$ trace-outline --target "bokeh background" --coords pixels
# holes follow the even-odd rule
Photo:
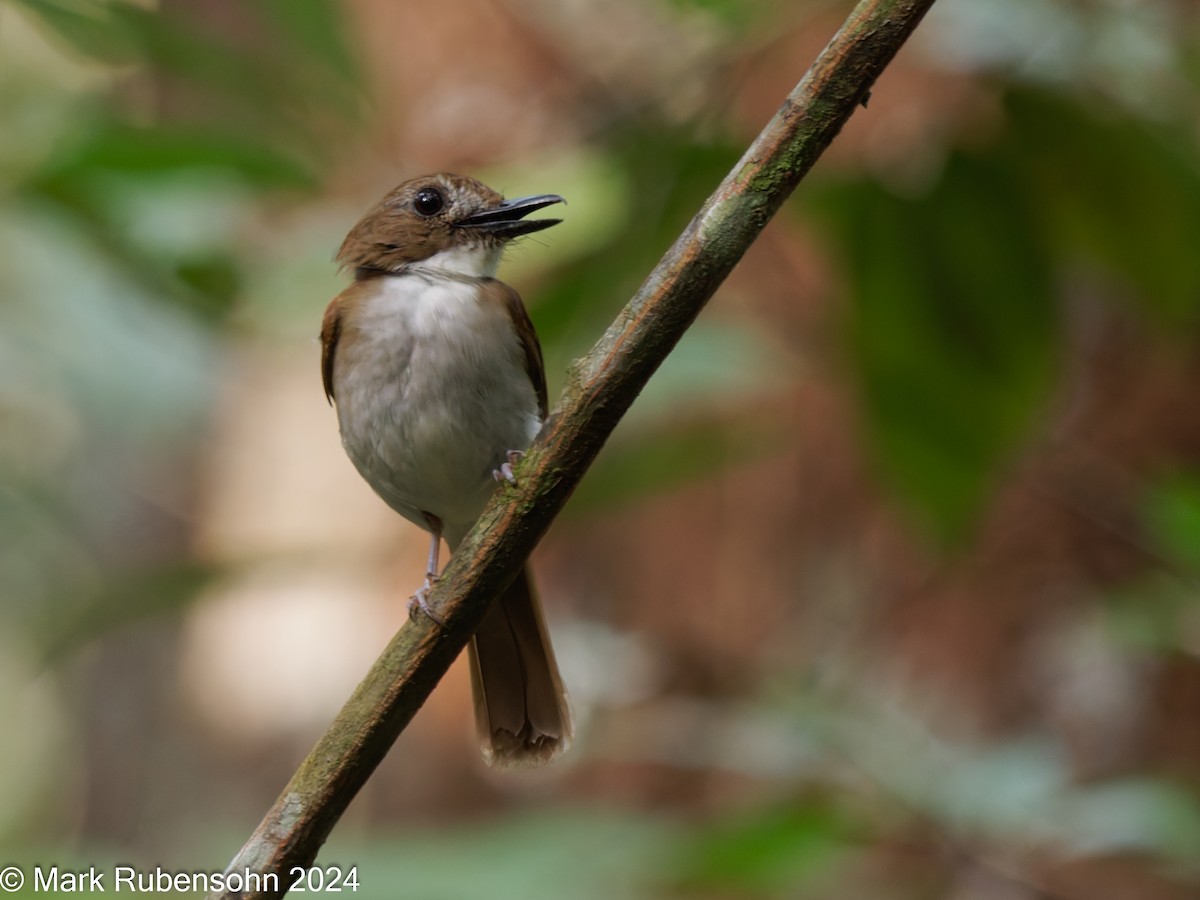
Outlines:
[[[579,723],[572,754],[547,772],[490,773],[475,751],[465,666],[453,668],[334,833],[319,861],[357,867],[362,897],[1168,899],[1200,896],[1200,12],[1188,0],[943,0],[648,388],[533,558]],[[396,628],[422,571],[425,538],[375,499],[346,462],[320,386],[316,336],[323,307],[346,281],[331,261],[344,233],[379,195],[404,178],[440,169],[473,173],[509,195],[554,191],[569,198],[564,225],[519,244],[501,274],[524,293],[544,342],[552,394],[834,32],[849,4],[771,0],[252,0],[9,0],[0,14],[0,862],[219,870],[232,856]]]

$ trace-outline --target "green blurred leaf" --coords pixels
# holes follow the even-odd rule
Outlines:
[[[1088,785],[1069,792],[1064,798],[1062,815],[1072,849],[1081,854],[1097,854],[1139,851],[1158,855],[1166,859],[1194,867],[1200,858],[1200,804],[1196,795],[1183,784],[1145,776],[1136,776]]]
[[[187,100],[189,117],[202,116],[211,121],[228,121],[235,116],[240,117],[243,131],[249,119],[257,120],[264,131],[273,133],[291,125],[293,104],[301,94],[296,89],[301,70],[281,64],[287,57],[279,52],[281,48],[268,41],[257,47],[246,37],[244,45],[226,36],[211,33],[198,21],[180,14],[185,8],[154,9],[125,2],[112,3],[112,11],[138,42],[141,60],[160,76],[169,75],[198,93]]]
[[[315,186],[317,176],[306,163],[267,142],[216,127],[165,125],[153,127],[136,127],[114,120],[101,120],[66,147],[32,179],[33,185],[60,196],[86,189],[87,182],[99,173],[122,173],[140,175],[195,169],[211,169],[233,174],[251,184],[266,188],[305,188]]]
[[[773,449],[780,441],[780,428],[764,410],[742,409],[733,414],[712,412],[714,398],[744,395],[764,384],[766,367],[772,359],[760,338],[745,331],[701,321],[688,333],[647,387],[573,497],[567,513],[573,515],[675,487]],[[626,221],[556,274],[552,282],[538,292],[532,314],[547,353],[547,369],[552,379],[587,349],[631,295],[738,156],[735,147],[720,140],[699,140],[692,129],[632,121],[608,134],[610,158],[603,181],[605,188],[622,188],[628,196],[608,207],[624,213]],[[623,173],[619,179],[608,173],[609,168]]]
[[[843,185],[822,197],[846,255],[855,300],[849,332],[863,397],[865,422],[877,466],[892,485],[944,540],[960,536],[981,508],[1001,464],[1019,445],[1048,389],[1056,351],[1058,320],[1047,257],[1026,187],[1001,157],[956,154],[948,161],[942,176],[923,197],[903,198],[872,182]]]
[[[137,42],[113,11],[111,5],[88,0],[15,0],[76,51],[99,61],[111,64],[126,64],[134,61],[138,54]]]
[[[1111,628],[1120,639],[1139,648],[1156,653],[1182,652],[1193,655],[1200,632],[1200,605],[1197,601],[1197,584],[1200,577],[1200,473],[1183,470],[1159,477],[1148,487],[1141,503],[1141,522],[1145,541],[1164,563],[1132,582],[1111,590],[1106,596],[1106,611]]]
[[[771,14],[770,5],[761,3],[757,0],[671,0],[671,5],[685,11],[700,11],[718,20],[723,25],[741,32],[748,30],[754,23]]]
[[[37,18],[76,49],[102,62],[138,67],[134,77],[153,82],[156,91],[170,97],[163,110],[168,118],[204,123],[262,146],[275,145],[277,153],[317,155],[327,145],[317,134],[332,121],[349,121],[359,110],[359,76],[346,38],[339,4],[330,0],[307,0],[303,3],[256,0],[245,5],[246,20],[237,28],[218,31],[188,6],[151,7],[122,0],[101,3],[84,0],[20,0]]]
[[[825,803],[807,801],[798,804],[764,810],[740,821],[721,821],[692,838],[684,849],[679,880],[685,885],[701,888],[738,891],[738,896],[779,895],[793,896],[802,884],[828,872],[842,861],[851,841],[851,828],[844,813]]]
[[[789,432],[769,402],[748,402],[749,398],[764,397],[787,369],[786,360],[755,330],[733,323],[703,318],[681,339],[616,430],[571,499],[570,514],[591,514],[598,508],[634,500],[696,481],[723,469],[755,459],[787,445]]]
[[[735,465],[753,460],[786,445],[786,433],[768,409],[746,414],[668,421],[658,425],[626,430],[623,426],[601,453],[572,497],[568,511],[571,516],[594,514],[597,510],[638,500],[694,482]]]
[[[513,898],[524,900],[608,900],[615,897],[631,899],[658,896],[644,888],[663,859],[676,847],[678,828],[647,814],[633,816],[593,808],[506,816],[493,822],[446,829],[372,835],[368,844],[361,841],[346,826],[336,830],[319,856],[320,864],[358,865],[361,887],[353,896],[365,900],[398,896],[465,900]]]
[[[763,332],[737,319],[720,319],[704,313],[680,340],[643,391],[630,415],[636,421],[659,421],[685,407],[709,408],[724,400],[741,400],[768,387],[791,386],[791,361],[771,343]]]
[[[357,83],[360,73],[349,44],[341,4],[335,0],[308,0],[298,3],[293,0],[258,0],[268,20],[278,24],[291,38],[296,49],[304,56],[318,60],[337,73],[349,84]]]
[[[238,295],[241,282],[241,273],[231,258],[222,256],[209,257],[184,260],[177,265],[176,274],[181,282],[195,289],[195,294],[201,302],[201,312],[204,318],[212,320],[220,319],[230,312]]]
[[[1196,573],[1200,573],[1200,475],[1194,472],[1182,472],[1151,486],[1144,503],[1144,515],[1151,539],[1164,555],[1179,566]]]
[[[615,232],[615,237],[555,273],[554,280],[539,291],[532,315],[547,351],[547,371],[565,370],[569,360],[583,353],[628,299],[738,157],[738,147],[717,138],[700,138],[692,127],[664,127],[659,123],[627,122],[606,135],[613,165],[625,174],[621,182],[628,195],[621,207],[628,217]]]
[[[1196,250],[1200,226],[1200,155],[1190,119],[1183,134],[1137,119],[1113,107],[1099,107],[1054,93],[1025,90],[1011,92],[1006,101],[1009,151],[1032,181],[1029,188],[1062,263],[1081,258],[1100,271],[1119,275],[1144,309],[1167,323],[1196,323],[1200,314],[1200,254]]]
[[[151,617],[178,611],[191,602],[200,591],[210,585],[218,578],[229,574],[228,569],[196,561],[182,560],[152,568],[142,569],[122,574],[112,574],[96,584],[93,590],[79,589],[74,591],[72,598],[54,598],[45,607],[54,613],[35,625],[32,631],[38,636],[45,662],[52,665],[89,642],[116,628]]]
[[[235,235],[229,231],[202,233],[209,211],[202,208],[207,198],[196,185],[212,185],[208,196],[243,191],[312,187],[317,176],[302,163],[262,143],[211,129],[174,127],[134,128],[116,121],[101,121],[31,175],[21,189],[28,199],[52,204],[113,263],[151,295],[201,315],[207,321],[217,321],[231,309],[242,277],[236,255]],[[195,233],[179,236],[175,246],[155,239],[171,232],[158,220],[159,232],[144,226],[167,208],[178,222],[189,216]]]
[[[1047,91],[1013,90],[1006,99],[1007,129],[990,145],[969,153],[953,152],[940,178],[921,196],[900,197],[869,181],[829,190],[818,203],[837,226],[856,298],[850,337],[864,397],[866,424],[880,472],[944,539],[959,534],[978,512],[1003,464],[1019,446],[1050,386],[1058,334],[1054,279],[1082,262],[1105,274],[1117,274],[1133,297],[1161,321],[1193,323],[1200,308],[1200,258],[1193,246],[1200,231],[1200,164],[1179,146],[1196,144],[1109,108],[1104,110]]]
[[[1120,640],[1135,647],[1155,653],[1183,652],[1192,654],[1200,633],[1200,625],[1197,621],[1197,593],[1194,585],[1173,575],[1160,573],[1112,591],[1106,597],[1106,613],[1109,626]]]

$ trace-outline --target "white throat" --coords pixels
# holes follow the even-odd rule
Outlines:
[[[495,276],[502,256],[502,247],[476,244],[457,246],[440,251],[425,259],[410,265],[410,269],[461,278],[490,278]]]

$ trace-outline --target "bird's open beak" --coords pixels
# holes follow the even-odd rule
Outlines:
[[[470,215],[456,224],[460,227],[464,227],[486,232],[501,238],[512,238],[542,230],[560,223],[562,219],[524,219],[530,214],[549,205],[567,202],[559,195],[545,194],[503,201],[499,204]]]

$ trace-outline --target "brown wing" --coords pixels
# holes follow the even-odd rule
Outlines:
[[[542,353],[537,335],[519,294],[510,286],[496,279],[485,279],[482,288],[488,300],[503,304],[511,320],[524,352],[526,369],[538,400],[539,415],[544,420],[548,413],[548,398]]]
[[[335,357],[338,342],[341,336],[342,326],[343,301],[344,293],[333,300],[326,309],[323,319],[320,337],[322,349],[321,368],[324,391],[328,401],[332,404],[335,399],[334,384],[333,380]]]

